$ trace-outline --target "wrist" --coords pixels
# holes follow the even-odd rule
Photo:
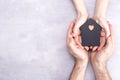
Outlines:
[[[88,59],[84,59],[86,60],[76,60],[75,63],[76,64],[84,68],[87,67],[88,61]]]
[[[97,17],[97,19],[101,18],[105,18],[105,16],[101,15],[95,15],[92,17],[96,19]]]
[[[85,73],[87,65],[85,65],[87,64],[80,61],[81,60],[76,60],[75,63],[74,68],[70,77],[70,80],[84,80]]]
[[[97,22],[99,22],[106,19],[105,18],[104,16],[94,16],[93,19]]]
[[[86,20],[88,18],[88,14],[85,12],[80,13],[82,12],[78,12],[77,17],[78,18],[84,17]]]
[[[97,59],[92,57],[91,60],[92,66],[98,68],[106,66],[106,62],[103,60],[99,60],[97,57]]]
[[[106,63],[94,61],[94,63],[92,60],[92,65],[95,70],[100,70],[101,71],[105,69],[106,67]]]
[[[88,62],[86,61],[82,62],[84,61],[80,62],[82,61],[77,61],[75,62],[76,68],[77,69],[80,71],[81,75],[85,76],[84,75],[87,67]]]
[[[111,80],[111,78],[107,69],[107,67],[106,63],[99,63],[95,62],[97,63],[92,63],[93,69],[95,73],[96,79],[97,80]]]
[[[105,18],[105,15],[101,13],[95,13],[93,17],[93,18],[97,19],[96,18],[98,19],[101,18]]]

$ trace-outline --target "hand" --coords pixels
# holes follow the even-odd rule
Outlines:
[[[100,36],[100,46],[95,46],[93,47],[93,46],[88,47],[88,46],[83,47],[88,51],[89,49],[92,49],[92,51],[98,50],[97,49],[100,50],[104,46],[105,43],[105,37],[108,37],[110,35],[110,33],[108,29],[109,29],[109,27],[106,20],[103,18],[94,19],[99,24],[102,26],[101,36]],[[75,37],[75,40],[77,42],[78,45],[81,45],[81,43],[79,42],[79,37],[81,33],[80,30],[79,30],[80,26],[85,23],[87,19],[87,16],[82,16],[82,17],[77,19],[76,23],[75,23],[75,27],[73,28],[73,33],[75,34],[73,35]],[[106,30],[106,33],[105,33],[105,30]],[[105,35],[106,34],[106,35]]]
[[[78,45],[81,45],[79,42],[80,30],[79,29],[87,20],[88,16],[86,15],[81,15],[81,17],[78,17],[76,20],[75,25],[73,29],[73,36],[75,37],[75,41],[76,41]]]
[[[102,50],[93,51],[91,55],[92,62],[104,63],[105,64],[112,54],[114,47],[114,40],[113,36],[114,38],[111,24],[109,24],[109,28],[110,34],[106,39],[105,45],[100,49]]]
[[[103,17],[99,17],[101,18],[96,19],[96,22],[101,25],[101,27],[105,29],[106,31],[106,36],[107,38],[110,34],[109,26],[108,21]]]
[[[77,14],[78,18],[76,20],[75,27],[73,28],[74,38],[75,36],[75,41],[76,41],[78,45],[80,45],[79,40],[79,38],[78,38],[80,34],[80,29],[79,31],[80,26],[86,22],[88,17],[88,15],[85,5],[84,0],[73,0],[75,7],[77,11]],[[88,48],[89,47],[85,48],[88,49]]]
[[[114,38],[111,24],[109,24],[109,30],[110,34],[106,39],[105,46],[102,47],[101,50],[97,50],[92,52],[91,55],[91,60],[94,71],[97,79],[95,80],[111,80],[111,79],[106,67],[106,64],[108,60],[112,54],[114,47]]]
[[[85,61],[85,62],[88,62],[88,54],[87,54],[87,51],[82,46],[81,44],[79,46],[75,40],[73,35],[73,28],[74,28],[75,24],[76,21],[73,21],[70,26],[69,30],[68,30],[68,33],[67,33],[67,46],[71,54],[73,55],[77,61],[81,61],[81,62],[84,62]],[[79,36],[80,37],[80,36]],[[80,38],[79,39],[80,39]]]
[[[97,50],[101,50],[101,49],[105,44],[105,38],[109,36],[110,34],[109,26],[108,21],[104,18],[95,18],[97,19],[94,18],[95,21],[100,25],[101,25],[102,29],[100,39],[100,46],[90,47],[92,50],[93,51]]]
[[[100,36],[100,46],[96,46],[92,47],[92,46],[88,48],[92,49],[92,51],[94,51],[99,50],[97,51],[101,50],[101,49],[105,44],[106,33],[104,29],[105,28],[102,28]]]
[[[75,23],[75,21],[73,21],[72,24],[71,24],[67,34],[67,46],[71,54],[72,54],[76,61],[75,60],[75,64],[72,72],[69,80],[84,80],[85,72],[87,67],[88,59],[88,55],[86,50],[84,50],[84,48],[80,45],[77,44],[74,38],[73,34],[73,30]]]
[[[102,26],[103,30],[105,28],[106,31],[106,37],[108,37],[110,35],[109,28],[108,24],[107,24],[107,20],[105,19],[105,16],[106,16],[106,11],[107,11],[108,5],[109,4],[109,0],[96,0],[96,7],[95,7],[94,16],[93,17],[99,25],[100,24]],[[103,42],[104,42],[103,37],[101,41],[102,41],[102,45],[99,46],[99,49],[98,46],[96,46],[94,47],[94,51],[98,49],[100,50],[103,47]],[[103,40],[103,41],[102,40]]]

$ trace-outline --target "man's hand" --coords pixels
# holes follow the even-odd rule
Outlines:
[[[112,27],[109,23],[109,30],[110,34],[107,38],[106,36],[106,41],[104,46],[99,50],[93,51],[91,54],[91,60],[94,71],[96,76],[96,80],[111,80],[111,78],[107,70],[106,65],[106,64],[108,60],[112,54],[114,47],[114,40],[113,36],[114,38],[113,34]],[[108,31],[106,29],[105,27],[105,31]]]
[[[67,34],[67,45],[68,49],[72,55],[75,59],[76,63],[75,61],[75,65],[72,73],[70,77],[70,80],[84,80],[84,76],[88,61],[88,54],[86,50],[80,45],[78,45],[74,38],[73,33],[73,29],[75,25],[75,21],[73,21],[72,24],[71,24]]]

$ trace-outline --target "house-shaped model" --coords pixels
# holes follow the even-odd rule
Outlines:
[[[81,34],[82,38],[81,36],[82,40],[82,46],[99,46],[100,44],[100,37],[101,29],[102,29],[100,25],[96,23],[97,22],[92,19],[88,19],[80,28]]]

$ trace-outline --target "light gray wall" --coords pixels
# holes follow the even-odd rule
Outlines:
[[[72,0],[0,0],[0,80],[68,80],[70,74],[72,70],[74,63],[73,57],[70,55],[66,47],[65,40],[66,36],[66,32],[69,26],[70,22],[74,19],[75,19],[76,15],[75,9],[73,5]],[[120,80],[120,52],[119,54],[120,46],[120,33],[120,20],[120,0],[111,0],[109,8],[107,14],[107,19],[113,24],[114,32],[115,30],[116,42],[116,47],[113,55],[109,61],[108,64],[108,68],[113,79],[114,80]],[[93,13],[95,0],[85,0],[88,11],[90,14],[91,17]],[[94,76],[90,63],[89,64],[86,73],[85,80],[94,80]]]

